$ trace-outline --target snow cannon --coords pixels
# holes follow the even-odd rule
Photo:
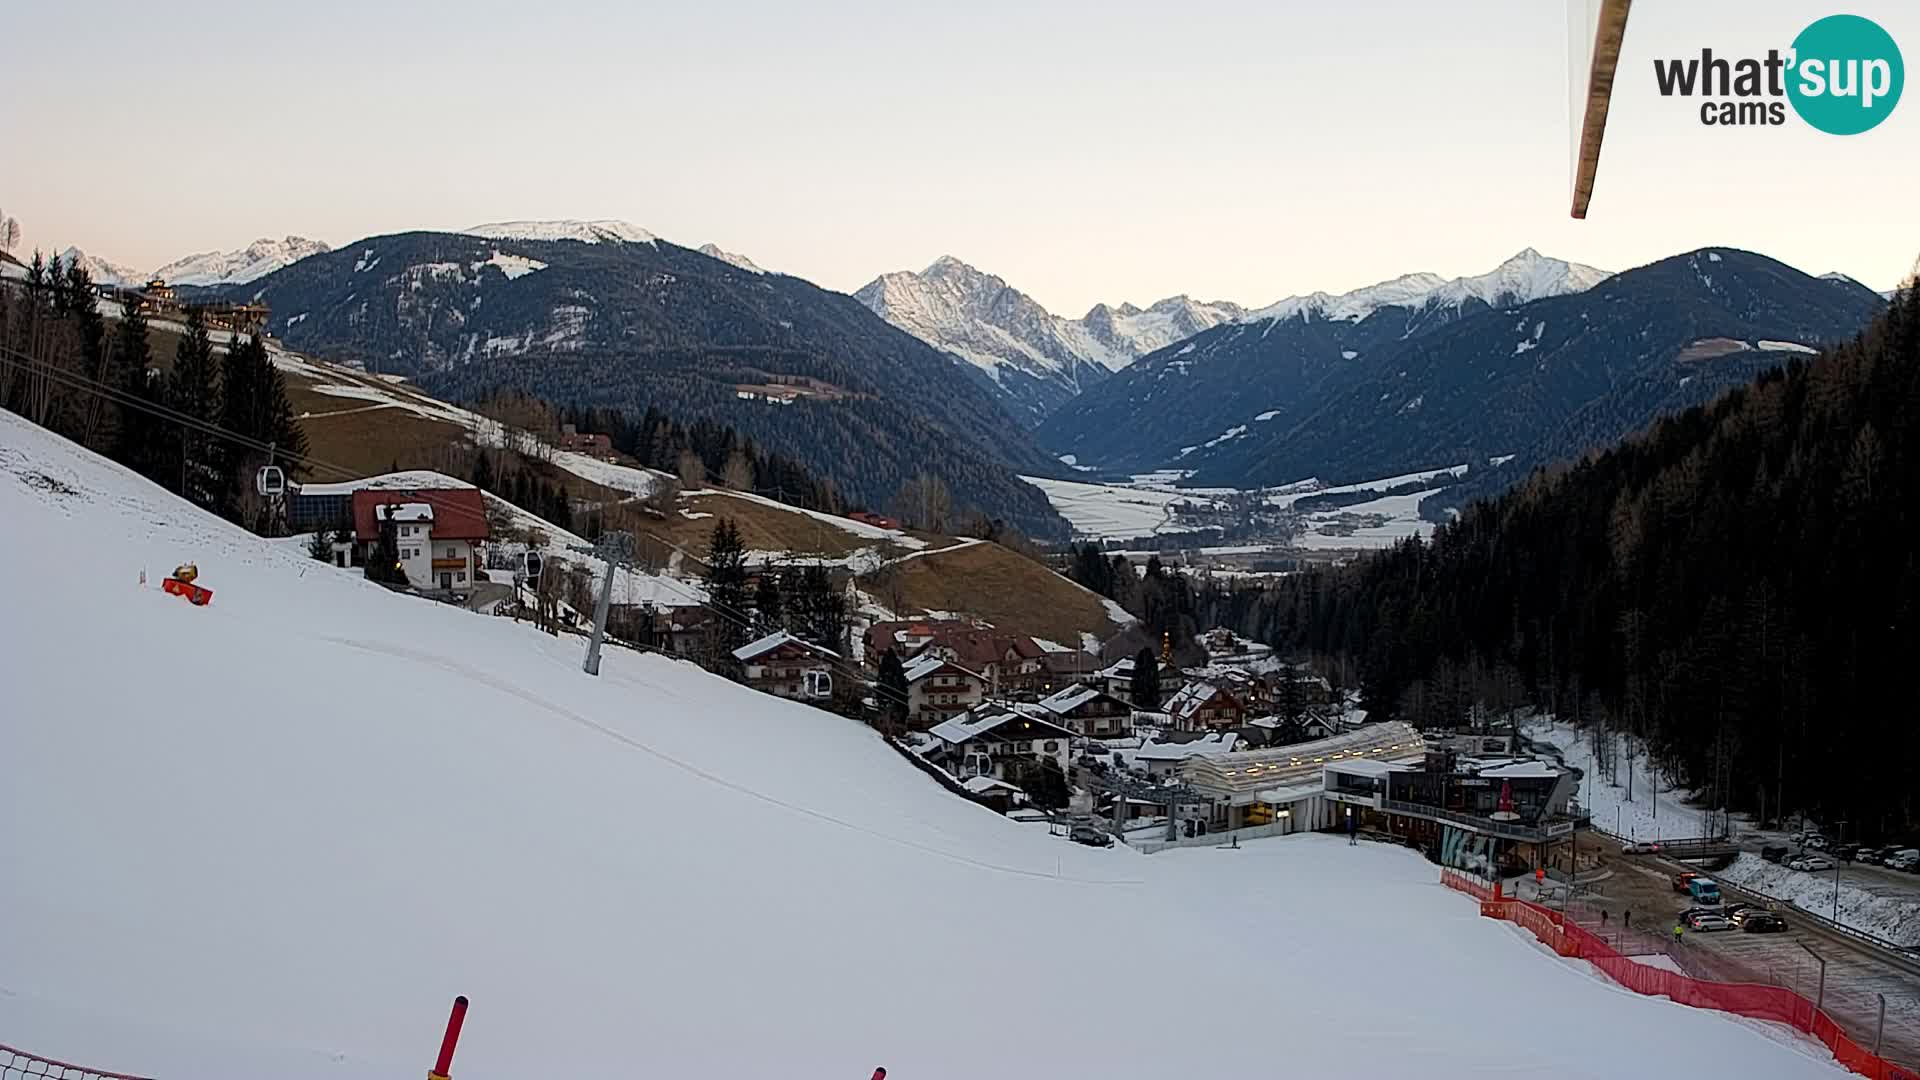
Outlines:
[[[162,583],[163,591],[169,594],[183,597],[196,606],[206,606],[213,596],[212,590],[197,584],[198,571],[196,564],[188,563],[177,567]]]

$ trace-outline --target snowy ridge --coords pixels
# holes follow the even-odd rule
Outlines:
[[[487,223],[460,230],[465,234],[494,239],[512,239],[536,241],[552,241],[569,240],[587,243],[639,243],[654,244],[657,239],[655,235],[631,223],[615,219],[579,220],[560,219],[556,220],[528,220]]]
[[[1086,381],[1125,366],[1139,356],[1243,314],[1236,305],[1198,302],[1184,296],[1166,298],[1143,310],[1126,303],[1114,308],[1099,304],[1078,321],[1055,315],[999,277],[979,270],[952,256],[942,256],[921,272],[899,271],[881,275],[853,295],[888,321],[924,341],[976,365],[1002,382],[1013,371],[1057,384],[1070,395]]]
[[[129,285],[144,284],[148,277],[131,268],[89,255],[75,247],[69,247],[55,256],[54,260],[63,267],[72,265],[77,261],[85,268],[96,284],[115,285]]]
[[[207,252],[188,256],[158,268],[153,274],[174,285],[204,286],[227,283],[246,283],[267,275],[310,256],[331,250],[326,243],[296,236],[288,236],[278,240],[266,238],[256,240],[244,248],[227,252]]]
[[[1619,992],[1527,942],[1436,883],[1433,867],[1406,849],[1308,835],[1155,855],[1085,848],[947,794],[856,722],[747,690],[682,662],[610,648],[598,679],[580,673],[581,641],[395,594],[187,506],[149,483],[9,414],[0,414],[0,510],[6,554],[26,565],[85,564],[99,573],[23,578],[0,611],[10,711],[0,742],[10,772],[0,860],[34,872],[0,875],[0,1032],[34,1053],[165,1078],[302,1080],[406,1074],[457,992],[475,1002],[459,1053],[463,1080],[603,1073],[844,1080],[880,1065],[913,1080],[959,1080],[983,1069],[930,1020],[971,1015],[1005,989],[1005,966],[955,960],[949,928],[1001,913],[1071,910],[1080,945],[1067,945],[1058,919],[1001,919],[994,944],[1011,956],[1057,955],[1045,1015],[1007,1014],[987,1050],[996,1076],[1240,1076],[1273,1069],[1274,1038],[1060,1038],[1113,1023],[1113,985],[1205,956],[1244,956],[1251,940],[1285,950],[1289,979],[1265,961],[1212,968],[1208,1026],[1222,1032],[1286,1030],[1288,1070],[1305,1075],[1485,1075],[1487,1001],[1501,1003],[1499,1054],[1531,1075],[1837,1077],[1832,1067],[1708,1013]],[[192,558],[215,600],[197,609],[137,579]],[[1339,978],[1355,966],[1393,966],[1393,979]],[[779,1008],[739,1009],[742,987]]]
[[[744,270],[757,274],[763,274],[767,272],[746,256],[726,251],[711,243],[707,243],[696,249],[701,253]]]
[[[1359,321],[1382,307],[1458,306],[1472,299],[1496,306],[1522,303],[1542,298],[1584,291],[1612,275],[1608,272],[1542,255],[1530,246],[1486,274],[1449,280],[1432,273],[1414,273],[1338,295],[1321,292],[1288,298],[1247,314],[1242,321],[1253,322],[1301,317]]]

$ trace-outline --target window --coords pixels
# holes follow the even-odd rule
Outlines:
[[[450,546],[446,548],[445,559],[453,559],[458,557],[455,552],[455,548]]]

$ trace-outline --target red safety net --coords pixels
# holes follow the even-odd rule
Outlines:
[[[1650,996],[1664,996],[1682,1004],[1786,1024],[1812,1036],[1831,1049],[1838,1063],[1871,1080],[1920,1080],[1920,1074],[1872,1054],[1847,1035],[1830,1016],[1790,988],[1762,984],[1715,982],[1643,965],[1620,953],[1595,933],[1565,919],[1564,914],[1528,901],[1498,896],[1489,887],[1480,902],[1481,914],[1521,925],[1561,956],[1586,960],[1622,986]],[[1451,870],[1442,870],[1442,882],[1448,886],[1478,896],[1479,880]]]

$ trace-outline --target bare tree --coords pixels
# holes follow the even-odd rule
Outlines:
[[[7,216],[4,212],[0,212],[0,251],[11,251],[18,245],[21,235],[21,227],[16,219]]]
[[[754,475],[752,466],[743,449],[736,448],[729,456],[723,470],[721,483],[724,487],[736,491],[752,492],[754,484]]]
[[[705,487],[707,482],[706,468],[699,455],[689,448],[681,452],[677,464],[677,470],[681,484],[686,488],[696,489]]]

